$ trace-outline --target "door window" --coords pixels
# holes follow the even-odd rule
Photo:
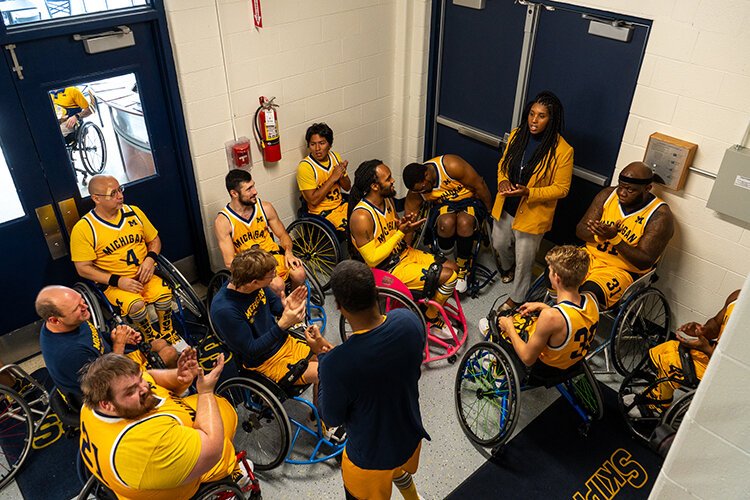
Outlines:
[[[25,215],[15,184],[12,178],[1,145],[0,148],[0,224],[22,217]]]
[[[53,19],[85,16],[89,14],[127,9],[151,4],[149,0],[0,0],[0,11],[4,25],[9,26],[24,24]]]
[[[75,174],[79,192],[83,198],[88,196],[88,181],[92,175],[102,174],[114,176],[123,185],[155,175],[156,170],[135,74],[129,74],[50,90],[49,95],[65,146],[70,164]]]

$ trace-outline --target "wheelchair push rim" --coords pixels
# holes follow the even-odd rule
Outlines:
[[[618,313],[613,326],[610,348],[614,367],[622,376],[628,376],[648,353],[649,349],[665,341],[669,332],[670,322],[670,310],[668,302],[661,291],[653,287],[649,287],[639,292],[624,304]]]
[[[238,417],[237,431],[234,438],[235,449],[246,449],[248,459],[252,461],[258,471],[272,470],[282,464],[289,453],[292,433],[290,421],[279,399],[268,389],[256,381],[244,378],[233,378],[226,381],[216,390],[216,394],[226,398],[235,409]]]
[[[292,250],[294,255],[303,261],[317,280],[322,290],[326,291],[330,286],[330,277],[334,267],[341,259],[341,251],[336,236],[322,222],[309,218],[292,221],[287,230],[292,242]]]
[[[172,290],[175,300],[179,300],[181,305],[188,310],[197,318],[201,321],[207,322],[207,311],[203,301],[199,298],[190,284],[182,274],[171,262],[161,255],[158,255],[156,261],[157,264],[156,273],[166,281]]]
[[[493,447],[502,444],[508,440],[512,433],[518,418],[519,410],[518,400],[521,391],[519,378],[510,356],[498,345],[487,342],[481,342],[471,347],[462,358],[457,372],[455,384],[455,407],[462,430],[471,441],[483,447]]]
[[[34,425],[30,408],[23,398],[15,391],[5,386],[0,385],[0,445],[0,458],[4,462],[0,468],[0,489],[6,486],[13,478],[21,467],[27,456],[33,439]]]
[[[83,165],[86,172],[91,175],[95,175],[100,173],[105,169],[107,158],[106,143],[102,131],[97,125],[92,122],[84,122],[78,131],[76,140],[77,144],[77,148]]]

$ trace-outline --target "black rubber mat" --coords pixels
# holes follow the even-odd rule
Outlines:
[[[593,423],[586,438],[577,431],[581,421],[567,402],[560,397],[503,448],[454,490],[447,498],[451,500],[500,498],[507,499],[557,498],[592,499],[647,499],[663,461],[652,451],[633,439],[628,432],[617,408],[616,393],[611,389],[602,387],[605,410],[603,419]]]

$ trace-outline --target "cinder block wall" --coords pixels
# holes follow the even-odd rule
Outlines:
[[[213,233],[214,216],[229,199],[222,182],[228,169],[224,147],[225,141],[244,136],[252,139],[252,120],[260,95],[275,96],[278,109],[283,157],[279,164],[264,164],[258,148],[252,143],[253,173],[261,198],[273,203],[285,224],[292,221],[298,205],[298,194],[295,177],[297,163],[306,153],[304,133],[308,125],[317,121],[326,121],[334,129],[334,149],[349,161],[350,175],[362,161],[377,157],[393,167],[395,175],[402,166],[401,143],[408,141],[393,113],[409,100],[401,83],[404,74],[411,74],[403,47],[411,41],[400,39],[408,31],[421,42],[427,21],[425,15],[418,21],[422,26],[412,30],[411,2],[368,0],[266,0],[261,2],[264,28],[257,30],[253,27],[251,2],[247,0],[166,0],[166,8],[202,209],[203,219],[213,268],[223,267]]]

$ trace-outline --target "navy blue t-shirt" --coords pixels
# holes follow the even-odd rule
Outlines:
[[[332,426],[345,425],[348,439],[347,455],[354,464],[363,469],[385,470],[398,467],[409,459],[422,439],[430,439],[423,426],[420,412],[418,383],[421,373],[424,344],[424,328],[415,314],[405,309],[398,309],[389,312],[384,323],[368,332],[353,335],[341,345],[324,354],[319,355],[319,387],[318,404],[321,416],[326,423]]]
[[[216,294],[211,305],[211,319],[218,335],[226,343],[229,350],[239,356],[246,367],[255,368],[271,357],[279,350],[286,340],[288,333],[277,326],[276,318],[283,313],[283,305],[277,295],[267,287],[248,294],[228,289],[226,283]]]
[[[82,394],[79,382],[79,370],[87,363],[96,359],[102,355],[112,351],[110,346],[91,322],[85,321],[74,331],[62,333],[53,333],[43,324],[40,335],[40,344],[44,360],[48,371],[55,385],[66,394],[74,395],[80,398]]]

